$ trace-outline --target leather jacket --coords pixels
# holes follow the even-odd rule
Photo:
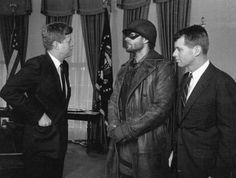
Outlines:
[[[122,156],[121,150],[129,149],[132,157],[133,177],[141,177],[150,178],[159,175],[162,168],[168,168],[168,158],[170,151],[170,138],[167,129],[167,124],[173,104],[175,93],[175,74],[173,62],[168,61],[155,51],[151,49],[140,65],[135,74],[131,84],[125,108],[126,120],[121,119],[120,93],[125,74],[131,62],[130,60],[122,66],[118,73],[108,108],[108,119],[109,125],[115,126],[113,129],[108,127],[108,133],[112,139],[110,147],[110,152],[107,160],[111,166],[106,169],[111,169],[108,177],[118,177],[118,171],[119,159],[118,154]]]

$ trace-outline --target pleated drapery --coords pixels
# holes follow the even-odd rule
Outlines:
[[[154,2],[158,4],[156,5],[157,9],[158,27],[160,43],[161,51],[164,56],[169,59],[172,59],[172,55],[174,47],[173,37],[176,32],[181,29],[189,25],[190,21],[191,4],[191,0],[154,0]]]
[[[99,65],[100,50],[100,46],[102,38],[102,34],[104,25],[104,11],[105,13],[104,8],[103,0],[89,0],[85,1],[78,1],[78,13],[80,14],[81,18],[82,30],[84,38],[85,48],[90,76],[93,87],[93,106],[96,105],[97,98],[98,96],[96,92],[97,73]]]
[[[172,54],[174,50],[174,34],[181,29],[186,27],[189,26],[190,22],[191,2],[191,0],[154,0],[154,3],[157,3],[156,8],[157,6],[158,27],[160,43],[161,52],[166,58],[170,60],[174,60],[172,56]],[[172,145],[175,132],[175,127],[177,118],[176,117],[176,102],[174,102],[173,105],[173,109],[169,121],[168,125],[172,140]],[[175,64],[176,72],[176,82],[177,80],[176,86],[178,86],[179,82],[179,78],[180,78],[182,74],[182,70],[178,69],[176,62]]]
[[[45,0],[41,0],[41,13],[45,15],[46,16],[56,16],[54,17],[63,16],[68,16],[74,14],[76,9],[76,0]]]
[[[94,93],[93,98],[93,102],[95,105],[96,99],[96,94],[95,89],[96,91],[97,74],[99,62],[100,50],[101,39],[103,30],[104,18],[104,13],[99,13],[101,14],[91,15],[81,15],[82,29],[83,34],[85,42],[85,49],[87,57],[88,66],[92,84]]]
[[[8,77],[11,75],[14,75],[17,70],[20,66],[23,66],[26,59],[26,55],[28,38],[28,36],[29,16],[32,10],[31,1],[29,0],[20,0],[22,1],[14,0],[0,0],[0,33],[1,41],[3,49],[4,56],[7,69]],[[17,46],[17,51],[18,52],[14,53],[13,40],[17,40],[16,44]],[[11,63],[11,67],[9,67],[10,62]]]

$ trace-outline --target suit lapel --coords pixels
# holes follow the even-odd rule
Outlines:
[[[213,71],[214,69],[213,65],[210,63],[205,72],[203,73],[198,82],[194,88],[186,103],[185,107],[183,111],[183,114],[181,118],[182,119],[181,122],[183,122],[183,120],[187,117],[185,117],[187,113],[188,113],[192,106],[199,97],[201,94],[206,88],[209,84],[212,76],[214,73]]]
[[[54,77],[56,81],[55,92],[60,96],[58,97],[63,97],[64,99],[63,93],[61,87],[60,77],[56,68],[51,58],[47,52],[46,54],[47,60],[45,60],[45,62],[48,67],[51,74],[52,76],[53,74],[53,79]],[[66,78],[68,78],[67,76]]]

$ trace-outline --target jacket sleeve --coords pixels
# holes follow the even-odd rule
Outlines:
[[[152,93],[150,97],[150,103],[148,103],[149,107],[138,119],[134,119],[130,121],[122,122],[122,124],[115,128],[110,134],[117,142],[123,141],[124,142],[131,139],[136,138],[141,135],[149,131],[154,129],[163,124],[167,121],[170,111],[173,105],[175,90],[175,75],[173,63],[165,62],[156,67],[154,77],[151,86]]]
[[[120,81],[118,81],[118,79],[116,79],[114,84],[113,91],[113,92],[110,98],[108,105],[108,136],[112,136],[110,134],[112,130],[119,125],[120,125],[120,121],[118,113],[119,112],[118,103],[119,98],[118,94],[119,96],[119,91]],[[117,78],[118,78],[119,74],[118,73]]]
[[[40,104],[34,96],[34,93],[38,84],[40,76],[40,65],[38,61],[36,60],[30,60],[26,62],[24,67],[15,75],[8,79],[6,83],[1,90],[0,95],[7,103],[15,109],[17,113],[19,113],[21,117],[27,117],[23,119],[25,119],[31,124],[36,124],[43,114],[44,112],[42,105]],[[28,97],[31,96],[33,97]]]
[[[219,132],[219,136],[217,162],[217,168],[220,170],[219,168],[226,169],[226,167],[231,169],[235,169],[236,165],[236,110],[236,84],[234,80],[228,76],[227,76],[221,80],[218,80],[217,87],[216,110],[217,114],[217,125]]]

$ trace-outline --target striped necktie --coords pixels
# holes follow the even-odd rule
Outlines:
[[[184,74],[183,81],[183,88],[181,97],[182,109],[182,111],[185,106],[187,101],[188,90],[190,82],[192,77],[192,73],[188,72]]]

